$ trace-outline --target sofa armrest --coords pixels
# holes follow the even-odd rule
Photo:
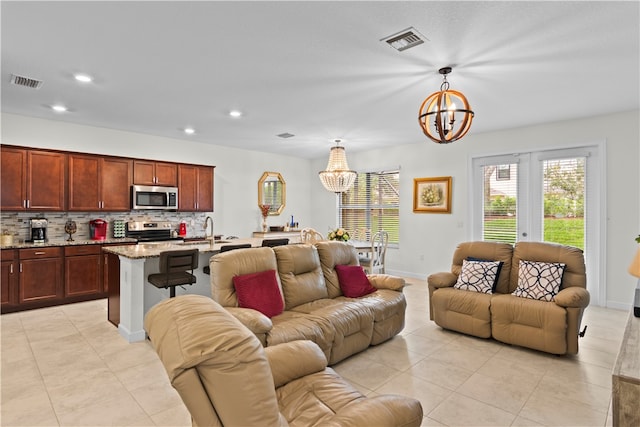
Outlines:
[[[343,426],[347,425],[354,426],[401,426],[405,427],[414,426],[419,427],[423,421],[423,410],[419,401],[415,399],[407,397],[394,395],[381,395],[363,399],[357,400],[347,405],[336,412],[335,416],[323,423],[326,426]]]
[[[561,290],[554,298],[554,302],[558,305],[565,308],[570,307],[579,308],[583,308],[587,307],[590,301],[590,296],[589,292],[585,289],[580,287],[570,287]]]
[[[266,354],[268,359],[276,388],[286,384],[293,380],[324,370],[327,365],[327,360],[324,354],[318,345],[311,341],[305,340],[298,340],[275,345],[264,348]]]
[[[450,272],[437,272],[439,273],[434,273],[428,276],[427,281],[429,287],[438,288],[451,287],[455,284],[457,280],[457,276]]]
[[[273,326],[272,321],[268,317],[256,310],[238,307],[226,307],[224,308],[252,332],[257,335],[260,334],[264,334],[270,331]]]
[[[382,274],[371,274],[367,276],[372,286],[378,289],[388,289],[398,291],[402,291],[405,285],[405,279],[400,277],[390,275]]]

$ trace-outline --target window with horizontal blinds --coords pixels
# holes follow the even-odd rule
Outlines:
[[[543,182],[543,207],[544,211],[542,225],[544,241],[563,244],[585,249],[585,165],[586,157],[573,157],[571,158],[542,160]]]
[[[358,173],[356,180],[352,188],[340,196],[338,205],[340,226],[350,232],[352,238],[359,240],[370,240],[371,236],[378,231],[383,230],[389,232],[389,244],[399,244],[399,170],[393,171],[369,172]]]
[[[490,164],[482,167],[482,173],[484,182],[483,187],[483,240],[511,243],[515,243],[517,239],[518,203],[518,163],[505,163],[501,164]]]

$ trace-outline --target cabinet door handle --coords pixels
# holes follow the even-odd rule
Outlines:
[[[30,206],[30,201],[28,198],[26,201],[26,207],[29,208]]]
[[[44,255],[47,253],[43,251],[37,251],[33,253],[35,254],[33,255]]]
[[[14,263],[10,264],[10,274],[13,274],[13,264]]]
[[[19,272],[22,273],[23,271],[22,264],[20,261],[19,266]]]
[[[27,201],[25,198],[23,201],[23,207],[26,208],[27,206]]]

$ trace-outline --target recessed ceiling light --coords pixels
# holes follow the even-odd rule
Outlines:
[[[93,78],[90,76],[86,74],[77,73],[79,74],[74,74],[74,78],[78,81],[84,83],[89,83],[93,81]]]
[[[242,116],[242,112],[237,110],[231,110],[229,113],[230,116],[236,118]]]
[[[184,133],[189,134],[187,135],[191,135],[195,133],[195,130],[192,128],[188,127],[184,129]]]
[[[59,112],[64,112],[68,111],[67,107],[64,107],[66,106],[59,104],[55,104],[57,105],[52,105],[51,107],[54,111]]]

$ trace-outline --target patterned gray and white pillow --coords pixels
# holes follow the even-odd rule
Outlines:
[[[463,262],[461,272],[454,287],[457,289],[490,294],[493,292],[493,287],[496,280],[500,265],[500,261],[470,261],[465,259]]]
[[[555,296],[559,291],[565,266],[565,263],[549,263],[520,260],[519,264],[518,281],[518,285],[512,295],[516,296],[544,301],[553,301]]]

